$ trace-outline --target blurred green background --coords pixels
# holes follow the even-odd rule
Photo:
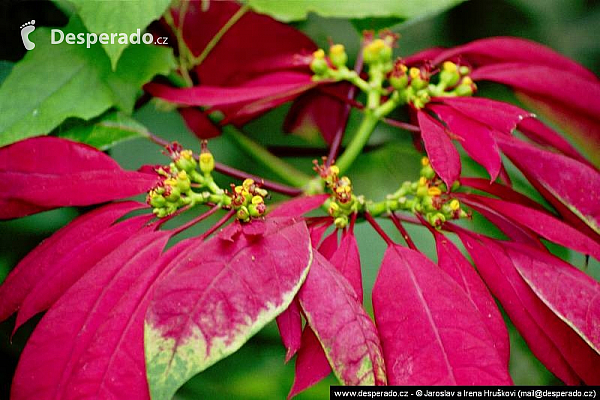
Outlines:
[[[407,55],[426,47],[458,45],[477,38],[501,35],[519,36],[541,42],[578,61],[596,73],[600,70],[600,45],[596,37],[600,27],[600,0],[470,0],[442,14],[396,26],[392,29],[401,34],[398,55]],[[293,383],[294,362],[284,365],[284,351],[274,324],[270,324],[239,351],[188,382],[176,396],[183,399],[284,399]],[[367,153],[361,157],[349,172],[357,193],[368,193],[370,198],[379,199],[394,189],[404,180],[413,180],[418,175],[420,154],[413,150],[409,134],[381,125],[374,135],[371,144],[386,144]],[[65,209],[52,211],[14,221],[0,222],[0,282],[21,258],[44,238],[84,210]],[[38,26],[65,25],[66,19],[51,2],[5,1],[0,6],[0,32],[3,42],[0,49],[0,60],[0,83],[13,63],[24,55],[17,26],[35,17]],[[296,145],[318,150],[306,157],[290,160],[300,168],[310,172],[312,159],[324,154],[323,145],[317,137],[290,137],[281,135],[280,127],[289,105],[271,112],[246,127],[246,131],[254,138],[277,152],[284,146]],[[305,32],[322,47],[327,47],[328,39],[345,44],[352,59],[358,50],[359,36],[355,26],[346,20],[325,19],[311,14],[308,20],[293,25]],[[516,384],[543,385],[560,383],[529,353],[526,345],[510,324],[511,333],[511,373]],[[177,140],[185,146],[197,148],[197,140],[187,131],[177,113],[158,111],[151,102],[138,110],[134,116],[154,133],[171,140]],[[11,343],[9,339],[14,322],[12,318],[0,325],[0,399],[8,397],[10,381],[21,350],[36,321],[29,323],[17,332]],[[369,295],[385,246],[384,242],[366,226],[360,223],[356,229],[363,266],[365,290]],[[143,164],[166,163],[155,145],[137,139],[118,146],[110,152],[126,168],[136,168]],[[211,141],[210,147],[219,161],[259,175],[270,176],[267,172],[247,159],[225,138]],[[424,229],[407,226],[422,251],[434,259],[433,241]],[[327,380],[300,395],[298,399],[329,399],[329,385],[337,383],[331,375]],[[511,98],[510,93],[493,85],[482,85],[481,92],[500,98]],[[476,218],[467,224],[491,235],[497,235],[496,231],[482,220]],[[582,257],[557,248],[557,253],[581,268],[585,263]],[[481,168],[467,161],[463,171],[467,174],[482,174]],[[598,264],[593,262],[587,270],[598,279],[600,275]],[[522,179],[517,176],[516,187],[529,193]],[[384,222],[384,226],[398,242],[401,237]],[[349,130],[355,127],[359,116],[352,115]],[[379,21],[362,21],[361,26],[366,27]],[[370,299],[366,295],[365,306],[370,309]],[[191,235],[203,230],[201,225]]]

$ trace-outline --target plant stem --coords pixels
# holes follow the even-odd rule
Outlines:
[[[347,125],[351,106],[349,103],[345,104],[339,116],[339,125],[330,148],[326,162],[326,166],[329,167],[337,156]],[[363,40],[354,66],[354,71],[358,75],[362,69],[363,65],[363,52],[364,42]],[[348,91],[346,98],[348,100],[353,100],[356,93],[356,83]]]
[[[243,4],[220,29],[210,41],[203,50],[201,54],[193,59],[193,66],[199,65],[202,63],[228,30],[249,10],[248,4]]]
[[[261,145],[249,138],[233,126],[228,125],[223,128],[223,133],[233,140],[234,142],[250,156],[262,164],[278,176],[289,184],[298,187],[305,186],[311,178],[294,167],[271,153]]]
[[[226,215],[225,215],[215,224],[203,234],[200,236],[200,240],[204,240],[222,226],[230,219],[235,215],[236,211],[233,209],[229,211],[228,211]]]
[[[394,243],[381,227],[375,220],[367,211],[364,215],[366,220],[368,221],[375,230],[384,240],[388,246],[390,246],[394,244]]]
[[[399,219],[395,214],[396,213],[391,213],[390,216],[392,221],[399,231],[404,239],[406,243],[411,249],[415,250],[417,249],[412,239],[404,227],[401,223]]]
[[[200,222],[216,212],[221,209],[221,205],[215,205],[209,210],[205,212],[197,217],[182,225],[173,231],[172,236],[174,236],[178,234],[192,226]]]
[[[302,194],[303,190],[298,188],[292,187],[268,180],[262,178],[236,169],[232,167],[216,162],[215,163],[215,171],[241,180],[248,179],[246,178],[252,179],[266,189],[293,197]]]
[[[367,109],[365,112],[364,117],[355,135],[346,149],[336,162],[341,174],[345,172],[351,165],[361,152],[363,148],[369,140],[370,136],[377,124],[379,120],[373,111]]]

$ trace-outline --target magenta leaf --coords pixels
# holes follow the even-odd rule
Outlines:
[[[354,99],[355,87],[346,83],[339,83],[327,88],[332,94],[320,92],[317,88],[306,93],[296,99],[292,105],[285,119],[283,128],[285,132],[291,132],[299,134],[307,133],[309,134],[314,131],[318,131],[327,144],[331,145],[337,132],[345,123],[348,116],[347,105],[338,98],[334,98],[333,93],[341,98]]]
[[[473,71],[472,76],[473,80],[488,80],[508,85],[525,93],[551,100],[584,114],[596,118],[600,113],[600,82],[590,80],[570,72],[552,67],[533,65],[526,63],[503,63],[479,68]]]
[[[419,111],[417,115],[423,141],[432,167],[446,184],[449,189],[452,185],[459,178],[461,168],[460,157],[458,152],[448,136],[444,127],[423,111]]]
[[[509,238],[515,241],[528,244],[534,247],[545,249],[544,245],[540,241],[537,235],[532,231],[526,227],[519,224],[508,218],[495,210],[488,207],[479,202],[471,201],[468,196],[456,193],[456,197],[463,200],[463,202],[472,208],[490,221]]]
[[[503,246],[514,265],[523,278],[540,299],[560,318],[577,332],[596,352],[600,354],[600,284],[595,280],[569,264],[546,252],[542,252],[524,245],[515,243],[503,243]]]
[[[582,66],[568,58],[561,55],[549,48],[538,43],[520,38],[510,37],[493,37],[473,41],[464,45],[452,48],[438,54],[434,60],[434,64],[438,64],[445,60],[456,57],[460,57],[477,66],[491,64],[511,62],[520,62],[537,65],[543,65],[561,70],[568,71],[592,82],[597,82],[596,76]]]
[[[23,352],[13,381],[12,398],[75,398],[79,396],[70,384],[73,375],[78,373],[78,364],[96,332],[138,277],[156,260],[167,241],[170,233],[165,231],[155,232],[151,231],[133,236],[116,249],[90,270],[57,301],[41,320],[28,342]]]
[[[138,399],[150,398],[147,381],[144,354],[144,319],[154,288],[161,277],[169,273],[176,257],[191,246],[196,246],[200,243],[196,237],[180,242],[147,266],[106,317],[78,361],[78,365],[69,381],[70,391],[82,397],[97,398],[130,398],[134,395]]]
[[[72,249],[104,232],[114,222],[130,211],[144,207],[144,204],[129,201],[106,205],[80,216],[45,240],[32,251],[14,268],[0,287],[0,320],[4,320],[20,308],[23,301],[35,286],[40,283],[42,278],[48,274],[53,274],[58,272],[57,268],[61,268],[61,264],[56,262],[69,254]]]
[[[196,107],[183,107],[178,110],[189,130],[195,134],[199,139],[210,139],[219,136],[221,132],[217,126],[210,121],[206,112]]]
[[[327,199],[330,196],[326,194],[320,194],[320,195],[296,197],[290,200],[281,203],[267,215],[271,217],[299,217],[311,211],[320,207]]]
[[[25,322],[38,313],[47,309],[63,295],[75,282],[104,257],[134,234],[153,218],[153,215],[142,215],[127,220],[114,225],[106,230],[100,235],[71,248],[69,252],[59,259],[54,260],[55,265],[47,265],[47,272],[32,289],[22,303],[15,324],[15,331]]]
[[[539,144],[546,146],[550,146],[568,156],[584,163],[589,164],[589,163],[569,142],[556,132],[535,118],[529,118],[522,121],[518,126],[518,130],[531,140]],[[593,140],[598,140],[599,142],[593,147],[600,149],[600,140],[593,135],[589,135],[589,140],[584,141],[588,144]]]
[[[457,232],[474,260],[479,272],[494,295],[501,303],[504,309],[527,343],[533,354],[553,373],[566,384],[579,384],[582,380],[589,384],[597,384],[598,380],[597,374],[592,372],[598,369],[598,354],[566,324],[557,317],[534,293],[516,270],[511,260],[496,242],[479,236],[479,240],[467,234]]]
[[[275,318],[284,345],[286,349],[286,357],[285,359],[286,363],[294,356],[301,347],[302,339],[302,319],[300,306],[296,297],[285,311]]]
[[[428,105],[428,108],[435,112],[447,125],[450,131],[455,135],[459,137],[459,140],[465,150],[473,159],[484,167],[490,175],[492,181],[496,179],[501,167],[501,160],[498,147],[492,135],[492,129],[470,118],[458,111],[448,106],[442,105]]]
[[[520,122],[533,116],[533,114],[520,108],[510,104],[493,100],[477,97],[445,97],[441,98],[432,98],[432,101],[439,102],[449,106],[457,110],[468,117],[484,124],[502,133],[509,134],[515,129]]]
[[[386,383],[385,366],[376,328],[358,300],[358,296],[344,277],[319,253],[315,253],[315,258],[305,282],[299,292],[298,297],[308,323],[316,335],[323,348],[332,369],[341,383],[348,385],[381,385]]]
[[[316,50],[316,45],[300,31],[266,16],[248,10],[226,33],[203,61],[195,69],[200,81],[206,84],[222,86],[238,86],[256,76],[278,70],[291,70],[308,64],[297,55],[302,54],[309,54]],[[217,1],[209,3],[207,8],[203,2],[189,2],[186,12],[183,27],[183,38],[194,55],[199,56],[218,32],[241,7],[234,2]],[[175,20],[179,20],[178,15]]]
[[[508,201],[543,211],[545,210],[544,207],[539,204],[528,197],[507,186],[481,178],[464,177],[460,179],[461,186],[479,190]]]
[[[20,217],[41,211],[63,206],[78,206],[89,205],[132,196],[148,191],[156,182],[156,175],[122,170],[117,163],[108,156],[93,147],[63,139],[52,137],[35,137],[0,148],[0,178],[5,189],[0,196],[0,219]]]
[[[600,203],[598,199],[600,195],[600,175],[598,171],[569,157],[543,150],[524,142],[506,138],[496,138],[502,150],[525,174],[541,184],[544,188],[558,199],[592,229],[600,234]]]
[[[173,103],[191,106],[215,106],[236,105],[250,103],[265,98],[294,92],[300,89],[305,90],[315,85],[310,79],[310,75],[294,72],[278,72],[271,75],[259,78],[261,82],[248,82],[244,86],[234,87],[223,87],[203,85],[187,88],[174,88],[166,85],[155,83],[150,83],[144,86],[145,90],[154,96]]]
[[[381,339],[388,372],[388,380],[390,385],[503,385],[511,383],[504,356],[500,356],[494,340],[480,314],[464,291],[454,280],[420,253],[397,245],[391,245],[386,252],[373,291],[373,303],[375,318]]]
[[[494,300],[485,284],[469,262],[456,246],[447,238],[436,230],[432,230],[436,243],[436,248],[438,256],[438,265],[445,272],[461,287],[474,307],[478,310],[483,321],[494,342],[494,345],[499,355],[505,366],[509,365],[508,364],[510,352],[508,332],[500,312]]]
[[[346,231],[343,235],[337,250],[333,253],[330,259],[331,264],[348,280],[355,292],[358,298],[358,302],[362,304],[363,298],[362,273],[361,272],[360,255],[356,239],[352,231]]]
[[[295,376],[293,384],[287,398],[291,398],[319,382],[331,373],[331,368],[329,362],[317,337],[310,326],[306,326],[302,332],[301,345],[297,357],[295,367]]]
[[[509,219],[530,229],[545,238],[554,242],[591,256],[600,260],[600,244],[571,226],[556,218],[544,212],[514,203],[482,196],[471,194],[467,197],[473,201],[489,208],[495,211],[499,214]]]
[[[237,350],[254,334],[288,307],[304,280],[312,261],[312,251],[308,231],[304,222],[292,219],[270,218],[264,222],[268,227],[261,237],[237,236],[236,241],[222,240],[221,235],[229,237],[232,224],[207,242],[184,253],[172,271],[157,287],[146,315],[145,330],[145,345],[146,363],[150,393],[156,399],[171,398],[179,386],[192,376]]]
[[[338,248],[338,230],[336,227],[329,235],[325,237],[320,245],[319,244],[318,251],[329,261]]]

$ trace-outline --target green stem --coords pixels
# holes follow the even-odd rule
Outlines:
[[[271,153],[261,145],[249,138],[233,126],[229,125],[223,127],[223,133],[233,140],[234,142],[250,156],[262,164],[284,181],[294,186],[299,187],[305,186],[310,180],[310,177],[298,170],[294,167]]]
[[[336,162],[341,174],[347,170],[362,151],[363,148],[369,140],[370,136],[377,124],[379,120],[377,116],[372,111],[367,109],[365,112],[364,117],[356,133],[348,146]]]
[[[227,21],[215,35],[206,46],[200,55],[192,60],[194,66],[200,65],[206,58],[213,49],[218,43],[223,36],[249,9],[248,3],[243,5],[243,6],[239,8],[235,14]]]

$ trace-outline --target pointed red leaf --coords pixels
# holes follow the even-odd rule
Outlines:
[[[484,124],[500,132],[510,135],[520,122],[533,116],[533,114],[511,104],[479,97],[443,97],[441,98],[432,98],[432,101],[439,102],[449,106],[457,110],[468,117]]]
[[[331,145],[338,130],[345,125],[349,111],[349,106],[338,98],[347,98],[353,100],[356,87],[346,83],[336,83],[327,88],[332,94],[322,92],[317,89],[307,92],[294,101],[285,119],[283,128],[285,132],[298,133],[318,131],[325,142]],[[332,95],[340,96],[337,98]]]
[[[589,163],[570,143],[559,134],[547,126],[536,118],[529,118],[522,121],[518,126],[518,130],[531,140],[539,144],[546,146],[550,146],[568,156],[584,163],[589,164]],[[594,139],[599,141],[597,145],[593,145],[593,148],[600,149],[600,140],[593,135],[589,135],[589,140],[583,141],[586,145],[590,144]],[[571,119],[560,119],[563,121]],[[592,132],[592,130],[588,130],[588,132]],[[524,96],[521,94],[520,98]]]
[[[329,261],[338,248],[338,230],[336,227],[322,242],[317,250]]]
[[[353,232],[347,230],[343,235],[338,248],[332,255],[330,259],[331,264],[346,278],[353,288],[358,297],[358,301],[362,304],[363,298],[362,276],[360,260],[360,255],[357,242]]]
[[[595,231],[600,233],[600,190],[600,173],[594,169],[571,158],[543,150],[524,142],[513,139],[503,138],[496,138],[503,152],[522,170],[530,177],[536,180]]]
[[[501,164],[501,160],[498,147],[492,135],[492,129],[470,118],[458,111],[444,105],[429,104],[428,108],[435,112],[447,125],[449,129],[454,135],[458,136],[463,147],[470,157],[483,166],[489,173],[492,181],[496,179],[500,170]]]
[[[312,252],[308,231],[304,222],[292,219],[270,218],[265,221],[267,228],[261,237],[238,235],[234,241],[222,240],[219,236],[231,237],[229,230],[235,229],[235,223],[224,229],[212,239],[184,254],[168,276],[157,287],[146,315],[145,332],[146,365],[151,396],[158,398],[170,398],[181,385],[192,376],[239,349],[250,337],[289,306],[305,278],[312,260]]]
[[[78,206],[89,205],[132,196],[149,190],[156,182],[156,175],[122,170],[117,163],[108,156],[94,148],[80,143],[54,137],[35,137],[0,148],[0,179],[3,183],[3,190],[0,196],[0,219],[20,217],[41,211],[63,206]]]
[[[87,273],[56,302],[41,320],[25,347],[16,371],[11,394],[13,398],[74,398],[78,396],[69,383],[73,374],[77,373],[77,366],[81,356],[86,350],[95,333],[138,277],[153,262],[157,259],[169,236],[169,232],[160,231],[142,233],[132,237],[112,252]]]
[[[483,65],[507,62],[521,62],[529,64],[543,65],[570,72],[593,82],[598,80],[594,74],[582,66],[570,59],[541,44],[521,38],[509,37],[493,37],[473,41],[464,45],[449,49],[437,55],[433,63],[438,64],[445,60],[458,56],[475,65]]]
[[[538,203],[526,196],[505,185],[490,181],[486,179],[471,177],[460,178],[461,186],[480,190],[502,199],[543,211],[545,211],[544,207]]]
[[[517,243],[504,243],[503,245],[517,270],[535,293],[554,313],[577,332],[594,350],[600,354],[600,284],[590,277],[571,265],[548,253]]]
[[[85,214],[77,218],[45,240],[26,256],[11,272],[0,287],[0,321],[7,318],[18,309],[31,290],[39,283],[43,276],[54,271],[51,267],[59,269],[61,265],[56,261],[68,255],[73,248],[100,234],[114,222],[130,211],[144,207],[144,204],[129,201],[106,205]]]
[[[462,232],[457,232],[474,260],[482,277],[494,295],[501,303],[504,309],[527,343],[533,354],[553,373],[566,384],[579,384],[582,379],[589,384],[597,384],[598,376],[593,371],[597,369],[597,354],[566,324],[562,321],[549,309],[543,303],[529,287],[516,270],[511,260],[496,242],[479,236],[479,240]]]
[[[216,125],[212,123],[206,114],[206,112],[194,107],[185,107],[183,108],[179,108],[178,110],[189,130],[195,134],[199,139],[210,139],[219,136],[221,133],[219,129]]]
[[[430,48],[422,50],[418,52],[402,58],[403,62],[407,65],[421,64],[425,61],[430,61],[436,58],[440,54],[448,50],[442,47],[433,47],[435,48]]]
[[[195,237],[180,242],[147,266],[111,311],[97,330],[87,347],[80,357],[72,375],[69,380],[70,392],[78,397],[97,398],[118,398],[129,399],[133,397],[141,399],[150,398],[147,381],[144,354],[144,319],[156,282],[171,271],[175,258],[191,246],[198,246],[201,242]]]
[[[72,246],[71,250],[61,258],[53,260],[55,264],[46,266],[47,272],[42,276],[23,301],[19,311],[15,325],[15,331],[25,322],[38,313],[47,309],[55,302],[80,278],[90,269],[96,265],[100,260],[125,241],[155,216],[151,215],[142,215],[127,220],[114,225],[95,237],[77,246]]]
[[[574,110],[592,117],[597,117],[600,113],[600,81],[592,81],[570,72],[552,67],[533,65],[526,63],[503,63],[475,69],[471,75],[473,80],[487,80],[508,85],[529,94],[542,97],[570,107]]]
[[[321,381],[331,373],[331,368],[328,360],[324,352],[321,344],[310,326],[306,326],[302,333],[301,346],[298,352],[295,367],[295,376],[293,384],[287,398],[291,398]]]
[[[500,312],[494,300],[485,284],[481,279],[470,263],[455,245],[441,233],[434,229],[433,231],[436,244],[436,248],[438,256],[438,265],[444,271],[461,287],[474,307],[478,310],[485,325],[493,340],[496,349],[504,366],[508,365],[510,352],[508,332]]]
[[[227,86],[235,86],[265,72],[296,68],[307,65],[306,61],[299,58],[298,54],[311,54],[317,47],[306,35],[294,28],[271,18],[251,11],[246,11],[242,17],[228,29],[204,60],[195,69],[201,82],[212,85]],[[234,2],[217,1],[209,3],[189,2],[183,20],[183,37],[187,45],[195,56],[199,56],[215,36],[239,9],[240,5]],[[176,14],[174,20],[178,23],[180,16]]]
[[[417,116],[423,141],[432,167],[446,184],[449,189],[452,185],[459,177],[461,168],[460,157],[458,152],[451,141],[442,125],[423,111],[418,111]]]
[[[287,363],[297,352],[301,348],[302,340],[302,319],[300,306],[296,297],[285,311],[275,318],[284,345],[286,349],[286,353],[285,362]]]
[[[324,234],[327,230],[333,223],[331,220],[326,223],[323,223],[319,225],[313,225],[309,227],[310,236],[311,238],[311,242],[314,248],[318,248],[321,242],[322,238]]]
[[[324,350],[331,367],[340,382],[347,385],[381,385],[386,383],[385,367],[376,329],[372,321],[359,302],[355,292],[345,278],[319,253],[315,253],[315,259],[304,284],[297,295],[309,325],[315,333]]]
[[[560,220],[544,212],[533,209],[522,205],[493,198],[471,194],[467,197],[473,201],[490,208],[500,214],[519,224],[528,228],[547,239],[585,254],[589,254],[595,258],[600,260],[600,244],[574,228]]]
[[[459,199],[479,213],[491,222],[509,238],[515,241],[528,244],[533,247],[537,247],[545,250],[545,248],[536,234],[528,228],[512,221],[512,220],[492,209],[478,202],[470,200],[468,196],[456,193],[455,197]]]
[[[326,194],[319,194],[321,195],[307,196],[303,196],[297,197],[279,204],[269,213],[269,217],[300,217],[306,213],[318,208],[330,197]]]
[[[419,252],[392,244],[386,251],[373,291],[373,304],[377,326],[381,337],[388,374],[390,385],[504,385],[512,383],[504,360],[500,357],[492,337],[478,311],[458,284]]]
[[[154,96],[173,103],[191,106],[221,106],[245,104],[269,97],[291,93],[300,89],[305,90],[315,85],[308,74],[292,72],[278,72],[267,76],[259,78],[260,82],[250,82],[238,87],[224,87],[204,85],[185,88],[178,88],[156,83],[150,83],[144,86],[144,90]]]

